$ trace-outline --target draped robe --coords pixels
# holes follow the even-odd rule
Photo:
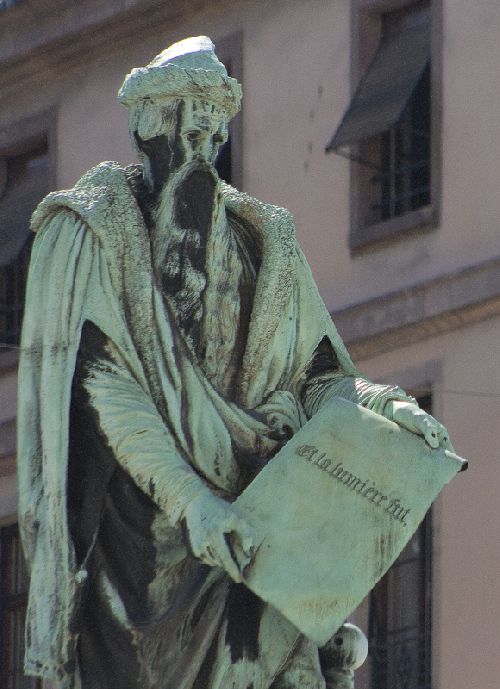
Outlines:
[[[31,575],[27,623],[26,669],[29,673],[59,680],[61,688],[82,684],[83,689],[153,687],[180,689],[268,689],[297,657],[301,687],[322,685],[314,653],[292,625],[269,606],[262,605],[241,585],[234,585],[222,570],[205,566],[191,555],[180,523],[184,509],[191,499],[208,490],[230,501],[239,494],[258,467],[272,456],[288,433],[292,433],[334,393],[382,412],[387,399],[407,399],[397,388],[372,384],[360,378],[323,304],[295,237],[292,218],[286,210],[265,205],[221,183],[226,210],[252,232],[261,252],[246,340],[231,396],[212,383],[175,322],[175,314],[153,276],[149,235],[125,171],[114,163],[103,163],[87,173],[73,190],[48,195],[34,214],[32,224],[37,233],[29,275],[20,360],[18,434],[20,527]],[[312,370],[326,350],[333,365]]]

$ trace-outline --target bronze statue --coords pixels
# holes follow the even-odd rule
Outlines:
[[[52,193],[37,208],[31,225],[37,234],[32,256],[21,354],[19,432],[20,524],[31,572],[26,665],[28,673],[57,680],[60,687],[90,689],[320,689],[326,685],[316,645],[301,635],[278,611],[263,602],[242,583],[244,568],[252,561],[255,545],[253,530],[231,504],[289,438],[334,395],[344,397],[420,433],[432,447],[449,446],[445,429],[397,387],[374,384],[360,377],[332,323],[295,238],[292,216],[286,210],[261,203],[221,182],[213,166],[219,148],[226,139],[228,120],[238,112],[242,89],[215,56],[211,40],[201,37],[174,44],[146,66],[127,75],[118,98],[128,108],[131,137],[142,163],[125,168],[107,161],[89,171],[72,190]]]

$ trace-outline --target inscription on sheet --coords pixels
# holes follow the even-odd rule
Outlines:
[[[405,507],[398,497],[385,495],[377,486],[374,481],[365,480],[361,477],[352,473],[340,462],[336,463],[313,445],[302,445],[295,449],[296,454],[317,467],[355,493],[380,508],[392,518],[407,526],[406,518],[410,512],[410,508]]]

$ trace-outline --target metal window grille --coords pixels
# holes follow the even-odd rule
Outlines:
[[[430,614],[431,610],[430,541],[431,518],[429,514],[405,550],[386,576],[377,586],[370,596],[370,608],[369,638],[373,689],[431,689],[431,635]]]
[[[430,204],[431,194],[430,164],[431,160],[430,135],[430,67],[427,67],[402,115],[398,125],[381,135],[381,171],[372,177],[370,182],[378,188],[379,201],[371,206],[371,210],[380,221],[396,217]]]
[[[409,213],[431,203],[431,9],[429,0],[420,0],[398,11],[392,11],[381,15],[381,37],[378,49],[360,82],[342,119],[326,150],[346,157],[360,164],[361,195],[360,204],[360,225],[364,227]]]
[[[368,635],[370,652],[371,680],[371,689],[432,689],[431,665],[432,541],[432,515],[430,511],[419,529],[391,568],[370,594],[369,607],[369,628]],[[431,397],[427,396],[419,399],[420,406],[428,412],[431,407]]]
[[[0,528],[0,679],[2,688],[9,689],[42,689],[41,680],[25,676],[23,670],[24,644],[24,628],[27,599],[28,581],[17,525]]]
[[[19,341],[24,308],[25,286],[32,241],[30,237],[14,260],[6,266],[0,269],[0,343],[10,345],[16,345]]]

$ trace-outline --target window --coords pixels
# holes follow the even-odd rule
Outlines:
[[[229,135],[228,140],[221,148],[215,164],[219,176],[228,183],[241,189],[242,183],[242,111],[229,123]],[[226,67],[228,74],[242,83],[242,37],[240,32],[214,42],[216,46],[216,53],[220,60]]]
[[[19,339],[24,303],[24,290],[32,238],[29,226],[30,217],[36,205],[49,192],[49,159],[47,138],[40,138],[23,151],[10,153],[0,156],[0,342],[4,345],[16,345]]]
[[[431,580],[430,563],[431,517],[429,513],[423,523],[392,567],[371,593],[369,605],[369,627],[368,634],[371,663],[371,689],[431,689],[431,603],[430,592]]]
[[[369,686],[373,689],[431,689],[431,605],[432,513],[429,512],[420,527],[396,561],[370,594],[369,601],[368,635],[369,647]],[[431,396],[424,396],[417,401],[421,407],[431,414]]]
[[[434,96],[436,67],[434,57],[431,65],[432,9],[430,2],[423,0],[409,4],[400,0],[401,9],[394,9],[394,3],[357,0],[359,23],[367,22],[362,35],[377,35],[376,46],[344,116],[326,150],[345,156],[352,161],[353,194],[352,199],[351,248],[356,249],[375,241],[389,238],[416,227],[435,224],[439,177],[435,160],[437,135],[434,116],[437,109]]]
[[[376,222],[399,216],[421,207],[429,205],[430,201],[430,71],[427,67],[404,110],[398,125],[381,135],[379,172],[370,178],[370,183],[374,185],[377,199],[370,207],[370,222]]]
[[[27,600],[27,591],[28,587],[27,578],[17,525],[0,528],[0,685],[6,689],[41,689],[41,681],[35,678],[26,677],[23,672],[24,642],[24,624]]]

